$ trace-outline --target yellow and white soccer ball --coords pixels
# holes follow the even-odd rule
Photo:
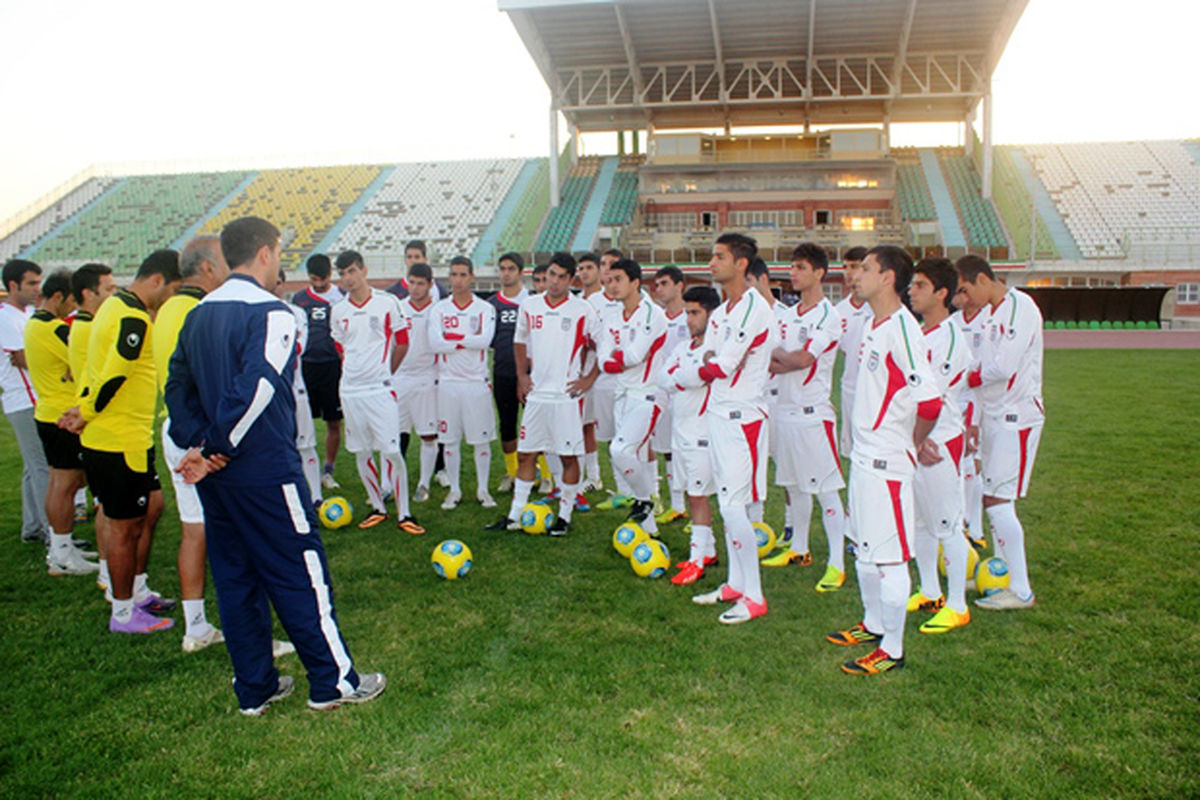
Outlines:
[[[627,558],[631,557],[637,545],[650,539],[649,535],[637,522],[630,520],[621,524],[614,532],[612,539],[613,548],[623,557]]]
[[[764,522],[754,522],[753,527],[756,539],[757,553],[760,558],[767,555],[774,550],[777,542],[776,535],[771,527]]]
[[[968,555],[966,575],[969,580],[975,576],[980,559],[979,554],[973,546],[968,545]],[[940,574],[946,576],[946,562],[943,550],[939,543],[938,560],[938,566]]]
[[[325,499],[318,508],[319,521],[324,528],[331,529],[337,529],[349,525],[353,517],[353,508],[347,499],[340,496]]]
[[[976,587],[979,593],[985,596],[1009,587],[1011,578],[1006,562],[1002,558],[993,556],[983,561],[979,564],[975,575]]]
[[[634,571],[639,577],[650,578],[658,578],[664,574],[670,565],[670,555],[666,546],[662,541],[654,539],[648,539],[638,543],[634,548],[630,557],[630,563]]]
[[[470,548],[464,543],[454,538],[440,543],[435,547],[431,557],[433,569],[439,577],[449,580],[455,580],[464,576],[471,570],[473,561]]]
[[[520,513],[519,522],[525,533],[537,535],[544,534],[554,525],[557,516],[548,504],[533,502],[526,505]]]

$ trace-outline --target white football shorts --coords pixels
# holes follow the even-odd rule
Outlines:
[[[776,465],[775,484],[812,494],[838,490],[845,487],[837,446],[836,426],[832,420],[805,421],[799,414],[776,414],[771,422],[777,449],[772,453]]]
[[[713,477],[720,505],[746,505],[766,498],[767,449],[769,420],[761,414],[755,414],[749,419],[729,417],[729,411],[722,415],[709,411],[709,446]]]
[[[570,456],[579,456],[584,454],[582,403],[580,399],[565,398],[561,399],[547,399],[530,397],[526,401],[518,436],[518,452],[536,452]]]
[[[170,421],[168,417],[163,423],[161,434],[163,455],[170,472],[180,522],[201,524],[205,522],[202,505],[195,485],[186,483],[181,475],[175,471],[186,452],[178,447],[167,433]]]
[[[342,408],[345,421],[345,445],[347,450],[353,453],[378,451],[386,454],[399,453],[399,417],[396,406],[396,396],[394,390],[383,388],[366,392],[348,394],[343,387],[341,394]]]
[[[401,433],[414,432],[420,437],[435,436],[438,432],[438,386],[436,381],[426,383],[413,380],[402,380],[396,387],[400,429]]]
[[[981,421],[980,434],[980,445],[984,495],[1007,500],[1013,500],[1026,496],[1028,490],[1043,427],[1039,424],[1023,427],[1010,426],[998,418],[986,417]]]
[[[918,464],[913,481],[915,522],[915,529],[926,532],[943,541],[954,535],[962,536],[965,507],[964,483],[962,471],[963,436],[959,435],[948,442],[939,444],[937,448],[943,460],[931,466]]]
[[[494,409],[490,386],[486,381],[462,382],[440,380],[437,387],[438,439],[441,444],[457,444],[462,440],[473,446],[488,444],[496,438]]]
[[[907,562],[911,556],[911,539],[914,514],[913,478],[899,479],[892,475],[871,469],[856,460],[851,463],[848,499],[851,529],[858,539],[857,560],[864,563],[887,564]]]

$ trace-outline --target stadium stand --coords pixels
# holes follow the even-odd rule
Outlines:
[[[1034,206],[1034,200],[1014,160],[1012,147],[997,147],[994,151],[994,168],[993,197],[997,210],[1013,240],[1015,257],[1030,259],[1031,232],[1033,236],[1033,258],[1059,259],[1059,252],[1044,220],[1040,213],[1030,213]]]
[[[471,256],[475,264],[487,264],[494,263],[497,256],[505,251],[500,249],[498,243],[502,234],[523,200],[530,185],[536,178],[543,159],[529,159],[525,161],[489,224],[480,237]],[[543,186],[543,193],[547,189]]]
[[[924,177],[934,206],[936,218],[941,228],[945,247],[967,247],[966,234],[962,229],[954,200],[940,166],[936,150],[932,148],[919,148],[918,153]]]
[[[1200,225],[1200,200],[1196,196],[1200,170],[1180,142],[1126,142],[1024,146],[1024,151],[1053,199],[1085,258],[1122,258],[1125,254],[1121,241],[1140,231],[1167,228],[1194,228]]]
[[[0,261],[14,257],[35,245],[59,226],[74,217],[120,182],[121,178],[91,178],[55,202],[18,228],[0,242]]]
[[[601,159],[597,157],[580,157],[562,185],[560,205],[551,210],[536,240],[535,252],[551,252],[567,248],[570,244],[578,224],[580,216],[595,183],[600,166]]]
[[[614,156],[602,158],[593,189],[580,215],[575,234],[570,249],[577,252],[591,249],[600,224],[604,206],[611,191],[620,159]]]
[[[938,159],[965,230],[968,243],[975,247],[1006,247],[1008,243],[1000,222],[991,203],[983,198],[980,179],[969,159],[957,148],[937,148]]]
[[[245,172],[214,172],[165,175],[146,175],[127,178],[80,214],[70,226],[65,226],[30,250],[31,257],[48,262],[97,260],[123,271],[133,269],[154,249],[170,246],[195,220],[204,216],[220,200],[244,179]]]
[[[527,252],[532,251],[538,227],[545,216],[549,205],[549,160],[545,158],[537,159],[537,165],[533,175],[497,238],[494,256],[506,251]]]
[[[311,253],[314,244],[320,241],[383,169],[379,166],[344,166],[263,170],[241,194],[212,217],[200,228],[202,233],[218,233],[226,223],[244,216],[258,216],[271,220],[283,233],[283,260],[285,264],[301,261]]]
[[[622,156],[601,215],[600,224],[608,226],[623,226],[629,224],[637,205],[638,195],[638,168],[644,161],[644,156]]]
[[[913,148],[899,148],[891,151],[897,165],[897,186],[896,193],[898,208],[901,218],[907,221],[927,221],[936,219],[936,213],[917,151]]]
[[[489,159],[476,161],[434,162],[400,165],[336,240],[334,250],[355,249],[364,252],[394,252],[403,248],[404,242],[411,239],[425,239],[433,261],[444,261],[454,256],[472,253],[524,164],[523,159]]]

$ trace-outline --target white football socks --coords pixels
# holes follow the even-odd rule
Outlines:
[[[508,519],[512,521],[519,521],[521,513],[527,503],[535,481],[527,481],[517,477],[514,483],[513,497],[508,515]]]
[[[575,502],[579,489],[579,483],[569,484],[561,484],[559,511],[559,518],[565,522],[570,523]]]
[[[914,553],[919,579],[920,591],[925,597],[935,600],[942,595],[937,565],[938,545],[938,540],[930,531],[926,525],[914,526]],[[964,538],[959,534],[958,539]]]
[[[310,497],[314,502],[319,504],[323,498],[321,482],[321,463],[317,455],[316,447],[307,447],[299,450],[302,463],[302,467],[306,482],[310,491]]]
[[[62,533],[52,532],[51,533],[50,551],[56,557],[66,557],[72,547],[72,532]]]
[[[437,444],[436,439],[430,440],[421,439],[420,443],[419,458],[419,472],[418,485],[428,489],[433,475],[436,462],[437,452]]]
[[[208,633],[211,626],[206,617],[204,598],[192,600],[182,600],[186,628],[185,633],[188,637],[198,638]]]
[[[457,442],[452,445],[445,445],[443,451],[447,476],[450,484],[448,493],[453,493],[461,496],[461,478],[462,442]]]
[[[602,482],[600,471],[600,467],[598,451],[594,451],[585,453],[585,481],[592,482],[598,484]]]
[[[809,538],[813,496],[808,493],[791,487],[788,494],[789,500],[787,508],[791,518],[792,535],[791,546],[791,551],[800,554],[808,553],[810,548]]]
[[[966,456],[963,461],[965,500],[965,514],[971,537],[977,540],[985,537],[985,530],[983,520],[983,486],[981,472],[976,469],[973,456]]]
[[[357,470],[367,494],[368,502],[377,513],[386,514],[386,507],[382,499],[378,470],[369,451],[355,453],[355,461]]]
[[[143,602],[152,594],[152,590],[148,587],[148,577],[147,573],[135,574],[133,585],[133,593],[132,598],[137,602]]]
[[[876,565],[866,562],[856,561],[857,575],[864,608],[863,624],[867,631],[877,634],[883,634],[883,623],[880,599],[882,573]]]
[[[385,456],[389,473],[392,477],[393,498],[396,506],[398,520],[410,516],[409,492],[406,461],[398,452]]]
[[[757,551],[757,540],[745,505],[722,506],[721,511],[725,529],[730,561],[729,570],[731,588],[741,592],[747,599],[756,603],[763,603],[763,596]],[[739,583],[733,583],[735,576]]]
[[[682,468],[674,464],[674,460],[668,453],[665,459],[666,471],[666,477],[669,490],[672,510],[682,511],[686,510],[685,491],[685,483]]]
[[[907,602],[912,587],[907,564],[883,564],[878,567],[880,576],[880,605],[883,624],[883,638],[879,645],[890,657],[899,658],[904,654],[903,641]]]
[[[491,452],[489,444],[473,445],[473,450],[475,469],[475,473],[477,484],[477,493],[487,492],[490,480]]]
[[[967,577],[967,569],[970,545],[961,533],[955,532],[941,542],[945,558],[947,578],[947,585],[946,604],[959,613],[965,613],[967,609],[965,595],[965,588]],[[924,582],[921,589],[924,593]]]
[[[987,508],[989,519],[995,530],[996,550],[1006,561],[1011,578],[1009,587],[1021,600],[1026,600],[1033,594],[1029,578],[1025,549],[1025,538],[1023,528],[1015,512],[1015,502],[1005,502]]]
[[[845,533],[848,523],[846,512],[838,492],[834,490],[820,493],[816,496],[822,508],[822,519],[829,549],[829,555],[828,564],[844,572],[845,568],[844,558],[845,552]],[[804,523],[807,531],[809,513]]]
[[[131,598],[123,600],[114,599],[112,601],[112,618],[119,623],[128,623],[132,615],[135,601]]]
[[[764,505],[763,501],[754,501],[747,505],[747,512],[749,520],[753,523],[762,523],[764,520]]]
[[[716,556],[715,543],[711,525],[700,525],[693,523],[690,541],[690,551],[689,560],[697,566],[703,567],[704,558]]]

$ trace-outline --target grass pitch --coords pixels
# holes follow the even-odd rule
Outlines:
[[[814,594],[825,552],[819,520],[813,521],[815,567],[763,571],[771,611],[764,619],[730,629],[715,622],[720,608],[693,606],[689,590],[637,578],[608,542],[620,512],[579,514],[568,540],[480,531],[497,514],[467,502],[451,514],[438,509],[444,489],[416,511],[430,533],[415,538],[386,527],[325,533],[343,632],[360,669],[386,671],[391,686],[378,702],[319,715],[305,709],[303,669],[294,655],[278,662],[298,679],[297,693],[257,720],[236,714],[228,657],[221,647],[186,656],[178,647],[183,628],[136,639],[106,633],[107,607],[90,579],[47,577],[40,547],[20,544],[19,459],[9,426],[0,429],[0,796],[286,797],[301,796],[837,797],[1188,796],[1200,792],[1196,563],[1200,563],[1199,354],[1193,351],[1048,351],[1046,357],[1047,424],[1030,497],[1021,503],[1038,605],[1032,612],[975,613],[969,627],[938,638],[916,633],[921,615],[909,615],[906,670],[867,680],[843,675],[836,667],[853,652],[827,645],[823,633],[857,621],[861,609],[853,576],[840,594]],[[169,496],[150,570],[152,586],[178,597],[174,558],[180,530]],[[428,565],[436,541],[460,537],[475,551],[475,569],[464,581],[441,582]],[[343,457],[337,474],[359,513],[366,507],[350,460]],[[676,558],[687,550],[680,524],[663,533]],[[782,502],[773,489],[767,520],[780,527]],[[709,589],[724,576],[720,566],[696,586]]]

